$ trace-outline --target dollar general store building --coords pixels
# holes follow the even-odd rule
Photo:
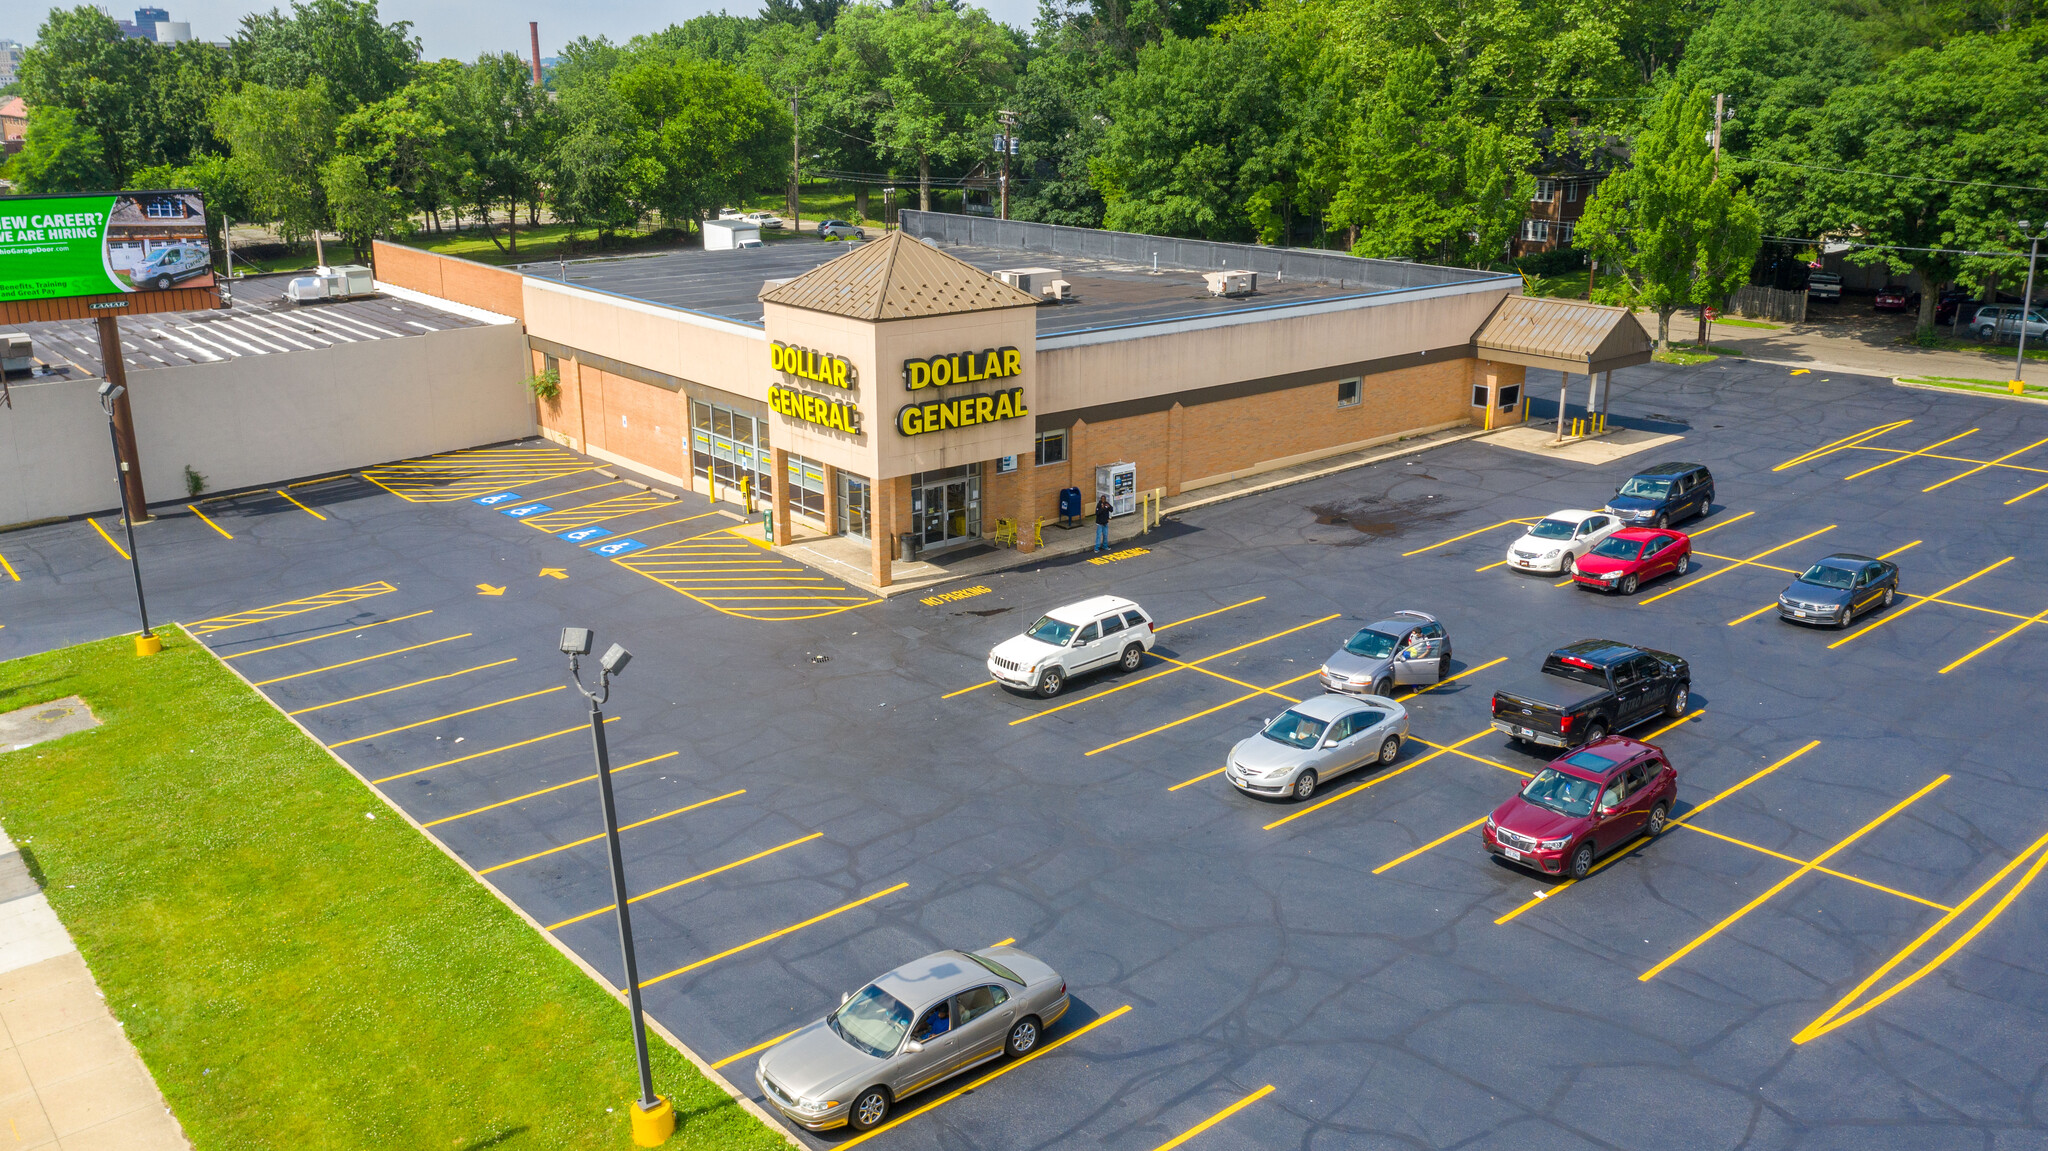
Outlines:
[[[700,251],[498,270],[380,243],[379,279],[522,318],[535,369],[559,372],[560,395],[537,405],[541,432],[567,446],[698,490],[746,488],[774,506],[777,543],[788,543],[793,524],[866,542],[873,584],[886,586],[905,534],[927,558],[994,536],[1000,520],[1020,525],[1018,548],[1030,550],[1032,522],[1056,518],[1060,491],[1078,487],[1092,509],[1100,468],[1121,464],[1126,488],[1180,493],[1417,434],[1465,425],[1496,426],[1519,419],[1526,366],[1583,374],[1648,358],[1643,330],[1621,310],[1521,298],[1518,277],[1455,268],[904,211],[902,230],[850,248],[801,237],[741,251]]]

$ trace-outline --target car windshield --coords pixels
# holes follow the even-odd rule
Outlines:
[[[1577,522],[1554,519],[1544,519],[1530,529],[1528,535],[1534,538],[1550,540],[1569,540],[1573,538],[1577,527]]]
[[[1592,549],[1591,555],[1630,561],[1638,558],[1644,545],[1639,541],[1615,537],[1610,537]]]
[[[1668,479],[1657,479],[1642,477],[1632,477],[1622,487],[1619,494],[1626,496],[1660,499],[1668,494],[1672,481]]]
[[[1600,787],[1598,783],[1562,773],[1546,767],[1524,787],[1521,797],[1536,805],[1569,816],[1585,816],[1590,814]]]
[[[1383,659],[1393,654],[1399,638],[1368,628],[1360,630],[1345,645],[1344,650],[1350,654],[1370,659]]]
[[[910,1024],[912,1015],[910,1009],[892,996],[870,984],[855,995],[828,1017],[828,1024],[834,1032],[856,1049],[876,1058],[883,1058],[893,1054]]]
[[[1851,587],[1854,573],[1850,570],[1817,563],[1800,577],[1802,581],[1833,589],[1847,589]]]
[[[1289,709],[1264,729],[1263,733],[1267,738],[1292,747],[1303,749],[1315,748],[1326,726],[1322,721]]]
[[[1065,646],[1078,629],[1078,625],[1058,620],[1048,615],[1041,618],[1027,631],[1026,635],[1039,641],[1058,646]]]

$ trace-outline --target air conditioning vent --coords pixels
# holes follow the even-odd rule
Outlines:
[[[1248,270],[1229,270],[1203,273],[1210,294],[1223,297],[1237,297],[1255,294],[1257,290],[1257,272]]]

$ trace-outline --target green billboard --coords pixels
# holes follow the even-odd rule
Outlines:
[[[214,281],[202,194],[187,190],[172,190],[70,195],[0,197],[0,302],[109,295],[148,290],[212,287]]]

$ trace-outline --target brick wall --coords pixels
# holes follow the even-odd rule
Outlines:
[[[465,260],[443,256],[405,245],[376,241],[372,247],[377,277],[384,282],[505,315],[524,321],[523,278],[520,274]]]

